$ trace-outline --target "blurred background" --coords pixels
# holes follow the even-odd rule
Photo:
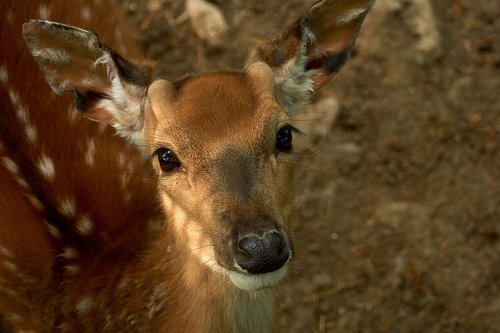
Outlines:
[[[486,0],[378,0],[362,28],[354,54],[340,74],[322,90],[314,104],[295,118],[295,125],[308,135],[300,138],[301,154],[296,219],[298,245],[298,262],[279,302],[279,328],[281,332],[500,332],[500,182],[499,134],[500,127],[500,1]],[[217,69],[241,69],[254,39],[280,30],[304,12],[309,2],[303,0],[271,1],[217,0],[209,3],[219,12],[212,17],[197,13],[196,0],[188,11],[183,0],[122,0],[148,57],[161,61],[161,70],[171,78]]]

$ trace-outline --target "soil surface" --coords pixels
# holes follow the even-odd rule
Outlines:
[[[309,135],[302,138],[297,211],[295,215],[299,238],[297,264],[279,302],[278,324],[280,332],[500,332],[500,158],[499,154],[500,114],[500,2],[488,0],[379,0],[363,26],[354,55],[335,80],[324,88],[314,104],[297,117],[295,124]],[[183,1],[164,0],[136,1],[124,0],[123,4],[137,26],[146,55],[161,62],[163,71],[171,78],[218,69],[241,69],[255,39],[284,27],[303,12],[307,1],[259,1],[217,0],[230,29],[218,47],[207,46],[195,33],[185,14]]]

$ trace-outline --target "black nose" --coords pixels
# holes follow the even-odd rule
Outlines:
[[[253,235],[245,236],[238,241],[238,247],[235,253],[235,258],[239,266],[251,274],[259,274],[271,272],[277,270],[283,266],[288,259],[290,254],[290,251],[281,233],[275,230],[266,232],[263,236]]]

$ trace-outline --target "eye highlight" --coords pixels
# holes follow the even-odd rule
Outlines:
[[[156,150],[153,155],[156,155],[158,159],[160,166],[161,170],[166,173],[174,172],[175,171],[179,170],[181,164],[179,160],[176,155],[175,155],[171,149],[163,147],[161,147]]]
[[[279,129],[276,135],[276,145],[275,143],[276,149],[280,152],[289,152],[292,148],[292,137],[293,137],[292,133],[294,132],[298,132],[298,130],[294,127],[290,125],[285,125]]]

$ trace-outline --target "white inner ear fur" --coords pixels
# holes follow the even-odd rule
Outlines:
[[[144,137],[143,133],[144,121],[144,116],[142,111],[147,89],[143,87],[140,87],[124,83],[120,78],[117,70],[110,54],[105,53],[94,62],[96,66],[100,64],[105,65],[107,69],[109,80],[112,82],[108,92],[110,99],[103,99],[98,102],[98,107],[103,108],[113,116],[114,120],[112,125],[117,131],[119,135],[127,139],[132,143],[140,147],[144,146]]]
[[[356,8],[349,11],[343,15],[337,18],[336,22],[338,26],[341,26],[349,24],[352,21],[358,18],[369,10],[370,6],[369,7],[363,8]]]
[[[318,71],[306,71],[305,67],[307,63],[307,46],[317,40],[313,31],[306,27],[299,47],[297,56],[284,65],[280,72],[275,75],[278,86],[278,91],[277,95],[278,101],[285,111],[290,116],[302,109],[305,105],[309,104],[314,91],[314,78]]]

